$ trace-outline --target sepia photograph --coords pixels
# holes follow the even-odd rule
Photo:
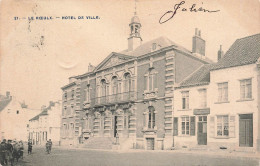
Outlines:
[[[260,166],[260,0],[91,0],[0,0],[0,166]]]

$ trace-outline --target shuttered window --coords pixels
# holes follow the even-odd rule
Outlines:
[[[195,116],[191,116],[193,117],[190,117],[190,135],[193,136],[195,135]]]
[[[209,136],[211,137],[215,137],[215,117],[213,116],[211,117],[210,118],[210,135]]]
[[[178,134],[178,117],[174,117],[174,136],[177,136]]]

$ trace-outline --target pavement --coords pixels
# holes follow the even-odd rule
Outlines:
[[[15,162],[15,166],[115,166],[182,166],[260,166],[260,160],[259,153],[230,152],[223,150],[216,153],[216,151],[196,150],[183,149],[177,150],[154,150],[152,151],[135,149],[127,150],[109,150],[91,149],[70,147],[54,146],[52,150],[51,154],[46,154],[44,146],[34,146],[32,155],[25,154],[25,158],[16,163]]]
[[[226,149],[220,150],[222,149],[216,150],[211,150],[189,149],[185,149],[167,150],[150,150],[138,149],[120,150],[116,150],[98,149],[88,149],[80,147],[76,147],[70,146],[71,147],[63,146],[56,146],[56,148],[66,149],[83,150],[88,150],[99,151],[110,152],[112,151],[118,153],[144,153],[142,152],[151,153],[174,153],[193,154],[198,154],[218,157],[223,157],[234,158],[241,157],[259,159],[260,161],[260,152],[252,152],[234,151],[230,151]]]

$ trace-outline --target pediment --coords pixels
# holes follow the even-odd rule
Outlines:
[[[103,60],[96,68],[96,71],[100,70],[116,65],[128,60],[133,58],[133,56],[131,56],[115,53],[111,53],[108,57]]]

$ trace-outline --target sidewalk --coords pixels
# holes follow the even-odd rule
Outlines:
[[[82,150],[101,151],[111,152],[120,153],[141,153],[145,152],[146,153],[179,153],[188,154],[193,155],[191,154],[198,155],[204,155],[217,157],[224,158],[222,157],[229,158],[239,158],[237,157],[246,158],[259,159],[260,162],[260,154],[258,151],[257,153],[253,152],[241,152],[237,151],[221,150],[222,149],[216,150],[194,150],[186,149],[168,150],[151,150],[135,149],[123,150],[119,150],[95,149],[87,149],[87,148],[68,146],[70,147],[62,146],[55,146],[52,148],[57,148],[73,150]]]

